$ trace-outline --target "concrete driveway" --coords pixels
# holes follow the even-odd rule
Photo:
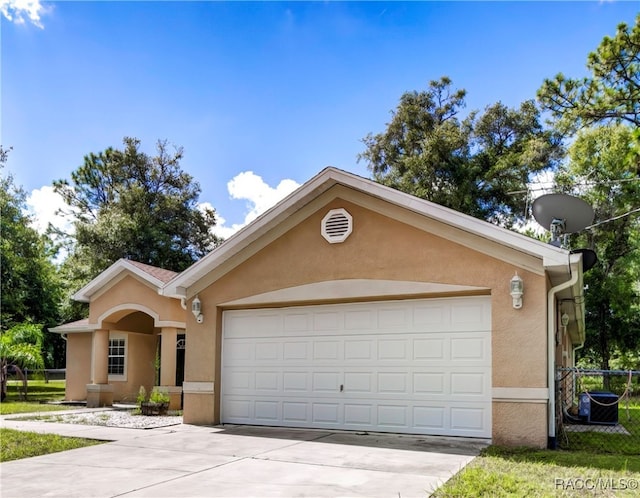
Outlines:
[[[237,426],[211,427],[180,425],[160,429],[142,430],[36,422],[21,422],[4,419],[1,426],[20,429],[113,440],[106,444],[0,464],[2,497],[174,497],[284,497],[297,496],[320,497],[426,497],[470,461],[486,443],[471,439],[379,434],[363,434],[314,430]]]

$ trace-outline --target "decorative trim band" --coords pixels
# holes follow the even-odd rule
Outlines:
[[[506,387],[494,387],[492,390],[492,395],[493,401],[506,402],[546,403],[548,400],[548,392],[547,388],[528,388]]]
[[[188,381],[183,382],[182,391],[186,394],[214,394],[214,382],[208,382]]]
[[[97,392],[98,393],[104,392],[106,393],[115,391],[114,390],[114,386],[110,384],[88,384],[86,385],[87,393]]]

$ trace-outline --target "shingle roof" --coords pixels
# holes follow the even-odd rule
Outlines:
[[[90,323],[88,318],[87,318],[63,324],[56,327],[49,328],[50,332],[60,333],[77,332],[87,332],[93,330],[91,329],[96,327],[91,327]]]
[[[135,266],[146,273],[165,283],[166,283],[173,279],[178,273],[172,271],[157,267],[131,260],[126,260],[131,264]]]

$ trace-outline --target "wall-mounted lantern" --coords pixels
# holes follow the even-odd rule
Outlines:
[[[512,297],[513,301],[513,308],[518,309],[522,308],[522,301],[523,291],[524,287],[522,278],[516,273],[512,278],[510,282],[510,293]]]
[[[192,302],[192,312],[194,316],[196,319],[197,323],[203,323],[204,318],[201,312],[201,302],[198,296],[196,294],[196,296]]]

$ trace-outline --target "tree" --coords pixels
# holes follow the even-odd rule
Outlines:
[[[210,251],[219,241],[210,229],[215,225],[215,213],[210,209],[200,209],[197,204],[200,192],[200,185],[179,167],[184,152],[178,147],[172,154],[166,141],[158,141],[156,155],[152,157],[140,151],[140,140],[125,137],[123,150],[108,148],[102,152],[85,156],[83,165],[71,173],[71,182],[62,179],[54,182],[54,190],[61,194],[75,218],[72,255],[66,264],[85,283],[120,258],[130,259],[171,270],[182,271]]]
[[[24,212],[26,194],[22,188],[15,186],[13,178],[10,174],[0,178],[0,298],[1,316],[0,331],[4,331],[17,325],[39,323],[46,327],[57,325],[59,319],[58,306],[61,295],[61,290],[55,267],[49,258],[50,241],[30,226],[31,220]],[[44,345],[47,364],[54,367],[64,363],[64,344],[61,338],[48,333]],[[0,148],[0,170],[6,165],[8,150]]]
[[[402,95],[386,131],[375,135],[369,134],[363,139],[366,149],[357,159],[366,161],[376,181],[420,197],[488,221],[509,227],[525,215],[526,199],[511,194],[525,189],[533,174],[555,167],[563,152],[558,135],[542,127],[538,110],[532,101],[524,102],[517,111],[498,103],[488,107],[481,116],[475,110],[462,120],[458,117],[464,105],[465,90],[452,90],[451,79],[444,77],[439,80],[430,82],[429,90],[421,92],[408,92]]]
[[[14,372],[22,381],[22,394],[26,398],[27,390],[27,380],[26,369],[38,369],[44,367],[44,359],[42,353],[44,338],[41,325],[29,324],[19,324],[2,333],[0,337],[0,400],[4,401],[7,391],[7,380],[10,372]]]
[[[598,48],[588,55],[587,66],[593,76],[580,79],[567,79],[561,72],[553,79],[546,79],[538,92],[538,98],[544,108],[549,110],[561,129],[571,132],[583,127],[605,122],[625,122],[636,127],[640,126],[640,13],[633,27],[629,28],[625,23],[620,24],[614,37],[605,37]]]
[[[620,125],[611,125],[584,130],[578,134],[570,150],[570,162],[556,174],[556,183],[562,190],[581,197],[594,207],[596,223],[581,234],[575,237],[571,245],[593,249],[598,256],[598,262],[584,277],[588,290],[585,295],[587,335],[584,353],[598,361],[600,368],[608,370],[614,352],[623,354],[640,350],[640,179],[635,166],[636,158],[635,141],[631,127]]]

